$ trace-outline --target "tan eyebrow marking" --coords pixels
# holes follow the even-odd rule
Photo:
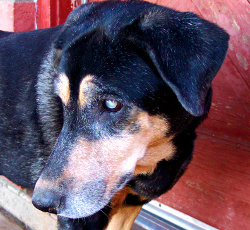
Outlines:
[[[81,107],[85,105],[87,102],[89,96],[91,92],[94,88],[94,86],[95,86],[93,82],[94,76],[89,74],[90,75],[86,75],[81,82],[79,88],[79,96],[78,100],[79,104]]]
[[[69,80],[65,73],[63,73],[59,75],[58,80],[59,80],[57,84],[57,92],[62,101],[65,105],[68,105],[70,98],[70,91]]]

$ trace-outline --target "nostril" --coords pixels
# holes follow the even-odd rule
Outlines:
[[[60,204],[60,198],[54,191],[42,190],[38,190],[40,191],[35,191],[32,198],[32,202],[34,206],[40,210],[45,212],[56,213],[56,210]]]

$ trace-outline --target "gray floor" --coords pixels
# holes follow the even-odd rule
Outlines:
[[[0,207],[0,230],[26,230],[26,228],[21,224],[23,223],[21,223],[15,219],[2,209]]]
[[[165,220],[153,215],[150,213],[146,211],[142,210],[137,218],[133,227],[132,230],[184,230],[184,229],[169,222]]]

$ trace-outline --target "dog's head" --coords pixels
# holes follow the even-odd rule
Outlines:
[[[54,45],[54,53],[53,64],[57,74],[54,78],[54,92],[61,100],[63,107],[63,126],[53,153],[52,153],[42,174],[36,185],[33,198],[34,204],[41,209],[55,209],[59,215],[72,218],[77,218],[91,215],[99,210],[109,203],[114,194],[121,190],[134,175],[152,172],[159,161],[163,159],[171,159],[175,153],[175,146],[172,140],[174,136],[189,124],[192,119],[203,115],[206,98],[211,82],[221,65],[226,55],[228,36],[224,31],[215,25],[204,20],[191,13],[181,13],[159,6],[143,2],[112,2],[86,4],[73,11],[62,29],[61,33]]]

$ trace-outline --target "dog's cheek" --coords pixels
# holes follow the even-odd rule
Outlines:
[[[170,129],[170,125],[166,118],[158,115],[152,116],[144,111],[139,111],[136,115],[133,111],[133,117],[130,119],[131,121],[121,134],[120,137],[113,138],[111,142],[108,141],[104,142],[100,142],[100,148],[103,148],[103,146],[108,146],[108,150],[104,154],[108,156],[108,162],[112,164],[110,167],[115,169],[116,171],[120,171],[120,175],[128,174],[131,173],[135,175],[143,173],[149,173],[153,172],[158,162],[164,159],[169,161],[174,155],[175,151],[175,147],[172,141],[174,136],[169,136],[167,135]],[[136,126],[136,129],[133,128]]]
[[[129,175],[135,175],[140,173],[149,172],[154,168],[158,161],[168,158],[171,158],[174,151],[174,148],[171,143],[170,139],[165,136],[168,130],[167,120],[159,116],[150,116],[148,113],[141,111],[133,118],[131,124],[119,134],[121,135],[108,137],[99,140],[91,141],[87,141],[83,136],[78,138],[67,159],[67,165],[64,165],[63,174],[59,180],[62,181],[77,181],[77,183],[73,183],[70,190],[77,192],[79,186],[89,183],[92,183],[98,180],[103,180],[107,181],[105,193],[112,193],[122,188],[129,179]],[[138,127],[131,133],[131,126],[133,129],[134,123]]]
[[[138,145],[143,143],[141,143],[140,139],[146,140],[145,152],[143,156],[137,160],[135,168],[134,175],[152,173],[154,170],[158,162],[164,159],[169,161],[174,155],[175,151],[175,147],[172,141],[174,135],[168,135],[169,131],[170,131],[171,127],[167,119],[167,118],[157,115],[151,116],[145,112],[141,112],[138,117],[138,123],[140,126],[140,137],[137,141]]]
[[[85,141],[83,137],[78,141],[71,153],[68,159],[68,163],[63,172],[62,179],[66,181],[70,178],[74,178],[74,180],[78,181],[78,184],[84,184],[95,181],[99,180],[103,180],[107,181],[106,193],[112,193],[121,188],[130,178],[136,165],[136,161],[141,157],[138,153],[145,151],[141,149],[139,151],[140,146],[136,146],[136,145],[130,135],[129,137],[119,138],[115,138],[113,137],[108,139],[91,142]]]
[[[158,163],[163,159],[168,161],[169,160],[173,158],[176,151],[176,148],[173,142],[168,138],[164,138],[161,142],[151,146],[150,145],[145,156],[145,157],[139,160],[138,161],[135,168],[135,172],[134,175],[143,174],[149,174],[153,173]]]
[[[146,173],[152,173],[154,170],[158,162],[164,159],[169,161],[174,155],[175,151],[175,146],[172,140],[174,135],[171,136],[167,135],[170,129],[170,125],[167,120],[167,119],[158,115],[154,116],[149,115],[146,111],[140,111],[137,116],[133,118],[127,128],[125,128],[120,137],[113,140],[113,149],[107,152],[112,152],[117,153],[110,156],[110,162],[113,162],[114,168],[118,166],[120,171],[124,176],[124,173],[129,173],[135,175]],[[112,146],[112,142],[106,145],[108,146]],[[136,124],[136,129],[137,130],[133,129]],[[132,128],[133,132],[130,132]]]

